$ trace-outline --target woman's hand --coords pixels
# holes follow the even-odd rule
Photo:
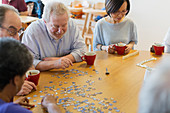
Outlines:
[[[98,45],[97,44],[97,48],[100,49],[100,46],[101,46],[101,49],[104,51],[108,52],[110,54],[114,54],[115,52],[115,48],[113,46],[113,44],[108,46],[104,46]]]
[[[126,46],[127,48],[125,50],[125,54],[128,54],[133,47],[134,43],[135,42],[132,42],[127,45]]]
[[[108,48],[108,53],[110,54],[114,54],[115,52],[115,47],[114,49],[113,45],[109,45]]]

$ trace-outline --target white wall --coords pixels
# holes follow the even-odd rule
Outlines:
[[[163,42],[164,37],[167,31],[170,26],[170,8],[169,3],[170,5],[170,0],[131,0],[131,6],[132,4],[131,10],[129,16],[131,18],[134,20],[137,26],[138,32],[138,39],[139,41],[137,47],[136,45],[136,49],[143,50],[149,50],[150,46],[155,42]]]

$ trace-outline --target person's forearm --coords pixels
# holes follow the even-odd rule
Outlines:
[[[72,54],[68,54],[70,55],[62,56],[69,59],[73,62],[77,62],[76,61]]]
[[[55,104],[52,104],[48,105],[47,109],[49,113],[61,113],[61,111],[57,105]]]
[[[97,49],[101,50],[102,49],[104,51],[106,51],[107,46],[104,46],[100,44],[98,44],[97,47]],[[102,46],[101,48],[99,47]]]
[[[42,71],[44,71],[49,70],[54,68],[54,61],[42,61],[40,62],[39,62],[35,68],[36,69]]]
[[[20,12],[20,15],[23,16],[28,16],[28,11],[23,11],[25,12]]]

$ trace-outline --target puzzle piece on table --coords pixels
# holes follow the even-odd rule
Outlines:
[[[65,110],[65,112],[73,112],[75,109],[75,111],[86,112],[97,112],[104,113],[105,111],[112,112],[113,108],[109,108],[113,106],[113,104],[114,102],[114,107],[115,106],[117,101],[116,101],[112,98],[105,98],[102,100],[97,98],[97,97],[99,94],[103,94],[103,92],[93,92],[97,89],[94,86],[95,81],[93,81],[93,78],[89,79],[86,81],[85,81],[84,85],[78,85],[77,82],[75,82],[73,81],[75,77],[74,76],[78,77],[82,77],[89,74],[88,73],[86,70],[86,72],[74,69],[70,69],[72,70],[62,71],[58,72],[60,73],[55,73],[55,76],[58,78],[53,78],[53,81],[49,81],[49,83],[55,83],[54,79],[63,78],[61,79],[60,80],[58,86],[44,86],[44,90],[47,90],[40,93],[48,93],[48,88],[53,91],[57,94],[64,95],[59,97],[65,97],[63,98],[59,98],[58,96],[58,101],[57,105],[61,105]],[[69,79],[70,78],[72,84],[69,86],[68,86],[69,82],[65,79]],[[84,100],[80,101],[76,99],[79,98],[84,98]],[[94,69],[92,70],[96,72],[96,74],[100,74],[99,73],[97,70]],[[98,76],[98,80],[102,80],[102,78]],[[87,76],[85,77],[94,77],[91,75]],[[75,96],[71,97],[71,95],[76,95],[76,98]],[[70,106],[73,106],[72,111]],[[51,75],[51,77],[55,77],[53,76]],[[41,99],[43,97],[42,95]],[[65,87],[66,85],[67,87]],[[117,108],[116,110],[118,110]],[[70,97],[67,97],[68,96]]]

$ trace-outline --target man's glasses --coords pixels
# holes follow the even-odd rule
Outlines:
[[[125,10],[123,11],[117,11],[112,14],[117,15],[123,14],[124,16],[128,11],[129,10]]]
[[[6,28],[1,25],[0,24],[0,28],[5,29],[7,30],[9,35],[11,36],[15,36],[18,32],[19,36],[24,32],[24,28],[21,28],[21,29],[17,31],[17,28],[13,27],[15,26],[10,26],[7,28]]]

